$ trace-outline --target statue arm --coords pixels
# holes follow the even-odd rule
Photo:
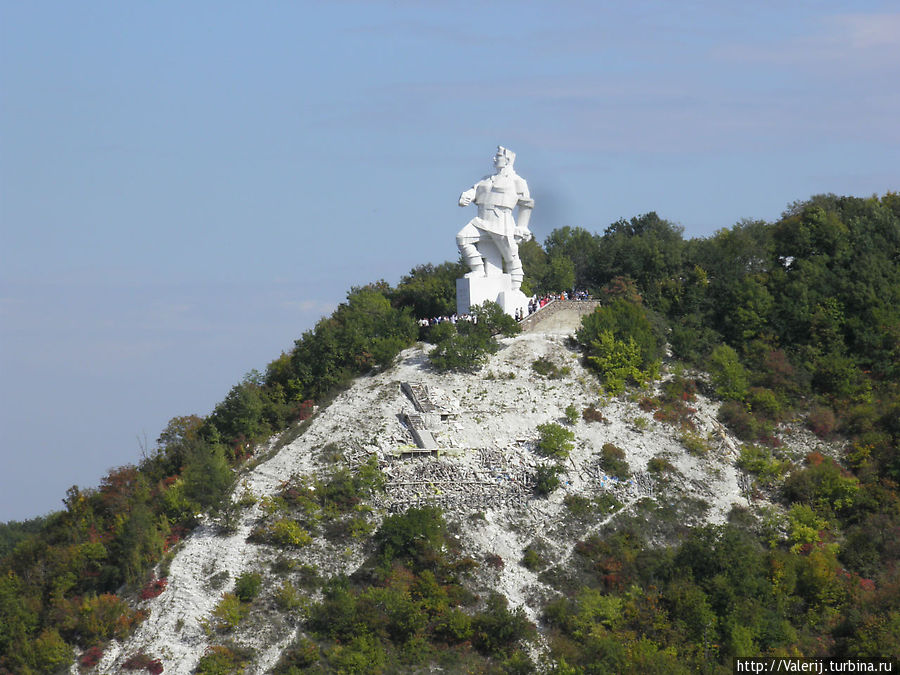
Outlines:
[[[527,183],[523,178],[517,176],[516,183],[516,188],[518,199],[518,214],[516,226],[517,235],[526,241],[532,239],[532,234],[528,228],[531,214],[535,201],[531,198]]]
[[[473,187],[465,191],[460,195],[458,204],[462,207],[468,206],[472,201],[475,197],[476,193],[476,187]]]

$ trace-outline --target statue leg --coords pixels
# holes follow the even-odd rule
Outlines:
[[[465,264],[469,267],[470,271],[465,277],[478,277],[485,276],[484,263],[483,257],[476,247],[481,238],[481,233],[471,221],[458,233],[456,238],[458,247]]]
[[[512,290],[519,291],[524,277],[523,265],[518,254],[518,246],[513,237],[504,235],[492,234],[493,240],[502,255],[506,269],[506,273],[510,275]]]
[[[521,285],[524,278],[524,272],[521,260],[516,252],[511,258],[508,265],[508,273],[510,274],[512,290],[516,291],[520,290]]]

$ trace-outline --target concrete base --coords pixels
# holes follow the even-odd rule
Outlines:
[[[518,308],[525,316],[529,299],[520,290],[512,291],[511,278],[507,273],[497,276],[467,278],[457,279],[457,314],[468,314],[472,306],[481,304],[487,301],[497,302],[508,315],[513,316]]]
[[[498,303],[505,312],[511,316],[515,316],[515,313],[518,308],[521,317],[527,316],[528,297],[519,290],[511,290],[502,292],[497,300]]]

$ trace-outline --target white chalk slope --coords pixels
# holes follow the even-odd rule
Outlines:
[[[739,445],[715,420],[717,405],[700,397],[694,419],[698,435],[710,438],[710,451],[700,458],[689,454],[679,442],[680,430],[657,422],[637,407],[638,395],[602,400],[596,378],[584,369],[562,333],[530,333],[502,341],[503,347],[478,375],[437,374],[427,367],[426,344],[402,352],[396,366],[375,375],[361,378],[317,415],[304,433],[241,477],[234,499],[248,491],[258,498],[274,495],[290,476],[331,469],[320,450],[330,442],[338,445],[351,465],[375,454],[388,479],[388,490],[375,501],[372,518],[375,525],[388,513],[428,499],[445,507],[448,520],[458,523],[463,550],[477,561],[494,554],[502,559],[503,565],[481,565],[479,584],[500,591],[536,621],[542,600],[553,593],[519,562],[525,547],[537,540],[549,562],[566,561],[574,543],[610,520],[628,514],[639,498],[663,498],[679,490],[705,502],[709,508],[699,517],[721,523],[734,504],[746,505],[735,462]],[[213,523],[204,524],[185,540],[170,566],[167,589],[160,597],[140,603],[150,616],[124,644],[112,643],[95,673],[119,673],[125,658],[139,652],[162,660],[166,673],[191,673],[209,646],[230,639],[255,651],[251,673],[267,673],[300,630],[298,619],[276,609],[271,596],[284,580],[272,572],[271,561],[289,555],[327,576],[354,571],[371,551],[365,540],[335,545],[320,536],[307,548],[292,553],[246,541],[251,529],[266,516],[260,501],[241,511],[236,532],[219,536]],[[566,462],[561,487],[547,498],[535,498],[529,485],[536,466],[548,462],[535,451],[538,424],[564,421],[564,409],[571,404],[580,410],[594,403],[602,412],[604,422],[577,421],[573,426],[577,447]],[[212,635],[203,627],[224,592],[233,589],[235,578],[244,571],[258,571],[264,575],[264,588],[249,617],[230,636]],[[424,383],[440,412],[424,416],[443,451],[439,458],[399,459],[396,454],[414,443],[399,414],[415,411],[399,386],[404,381]],[[575,529],[564,500],[567,495],[595,496],[611,491],[624,507]],[[603,474],[597,463],[604,442],[623,448],[636,480],[620,483]],[[665,496],[659,482],[645,471],[652,457],[665,457],[674,467]],[[548,380],[535,373],[531,363],[542,355],[570,372],[561,379]],[[267,448],[277,448],[277,437]]]

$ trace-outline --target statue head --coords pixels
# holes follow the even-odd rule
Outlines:
[[[516,156],[514,152],[502,146],[498,146],[497,152],[494,157],[494,164],[497,169],[501,169],[508,166],[508,167],[512,168]]]

